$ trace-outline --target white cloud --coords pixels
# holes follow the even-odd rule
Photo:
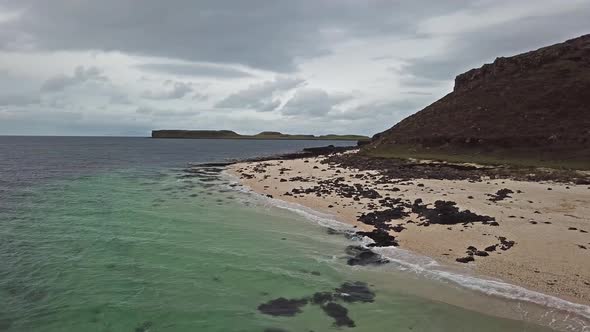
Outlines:
[[[342,94],[329,94],[325,91],[320,89],[304,88],[297,91],[293,97],[287,102],[281,110],[282,113],[286,115],[297,116],[310,116],[315,117],[322,116],[334,111],[334,107],[354,97],[352,95]]]
[[[47,79],[43,84],[41,88],[42,92],[59,92],[64,90],[69,87],[94,81],[97,82],[104,82],[108,81],[107,77],[102,75],[101,71],[97,67],[92,67],[86,68],[82,66],[79,66],[75,68],[73,75],[60,75]]]
[[[230,95],[218,102],[215,106],[219,108],[225,108],[250,109],[262,112],[274,111],[281,103],[279,99],[283,94],[305,83],[304,79],[288,77],[276,77],[275,79],[259,83],[252,84],[246,88]]]
[[[177,82],[173,82],[171,88],[163,91],[155,91],[149,90],[145,91],[142,95],[143,98],[160,100],[163,99],[179,99],[184,97],[189,93],[193,92],[193,88],[191,83]]]

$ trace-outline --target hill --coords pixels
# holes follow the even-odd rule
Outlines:
[[[370,144],[366,145],[363,152],[374,156],[431,158],[457,161],[504,162],[520,164],[590,168],[590,35],[585,35],[565,42],[515,56],[498,58],[492,63],[469,71],[456,77],[453,91],[441,99],[397,124],[388,130],[374,136]]]
[[[247,139],[270,140],[340,140],[361,141],[365,141],[369,140],[369,137],[360,135],[332,135],[334,134],[317,136],[311,135],[299,135],[285,134],[274,131],[264,131],[255,135],[242,135],[230,130],[153,130],[151,136],[153,138],[175,138],[198,139]]]

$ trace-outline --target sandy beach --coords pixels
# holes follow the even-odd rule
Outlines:
[[[507,179],[454,180],[422,179],[383,179],[378,171],[363,171],[322,162],[325,156],[300,159],[239,163],[230,166],[228,170],[254,191],[274,198],[297,203],[334,216],[337,220],[351,225],[360,231],[370,232],[375,229],[369,220],[387,221],[386,229],[399,247],[434,259],[453,268],[466,269],[476,274],[500,279],[507,282],[577,303],[590,304],[590,196],[590,186],[563,183],[518,181]],[[460,213],[469,210],[466,216],[475,216],[471,222],[436,222],[435,201],[456,202],[441,208],[453,210],[455,206]],[[379,215],[379,211],[398,211],[402,215],[390,218]]]

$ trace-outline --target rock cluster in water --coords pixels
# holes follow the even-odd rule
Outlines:
[[[355,282],[345,282],[339,287],[330,292],[317,292],[310,296],[296,299],[288,299],[281,297],[259,305],[258,309],[261,313],[274,316],[284,316],[289,317],[294,316],[302,312],[302,308],[308,304],[320,307],[324,313],[334,319],[334,326],[339,327],[356,327],[355,323],[348,315],[348,309],[338,302],[353,303],[357,302],[366,303],[374,302],[375,294],[366,283],[358,281]]]

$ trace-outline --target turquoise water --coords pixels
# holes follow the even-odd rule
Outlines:
[[[343,249],[353,241],[339,235],[329,235],[325,228],[295,213],[269,205],[261,199],[228,186],[227,180],[215,174],[208,177],[184,177],[185,173],[172,169],[150,172],[127,169],[49,181],[11,192],[11,209],[0,210],[0,331],[317,331],[544,331],[542,327],[520,321],[495,317],[445,303],[424,295],[424,289],[442,287],[387,268],[354,268],[347,265]],[[321,291],[330,291],[347,281],[365,281],[376,294],[374,303],[343,303],[356,327],[336,327],[333,320],[317,306],[307,305],[295,317],[278,317],[261,314],[257,309],[258,305],[279,297],[300,298]],[[450,290],[451,294],[468,297],[472,294]]]

